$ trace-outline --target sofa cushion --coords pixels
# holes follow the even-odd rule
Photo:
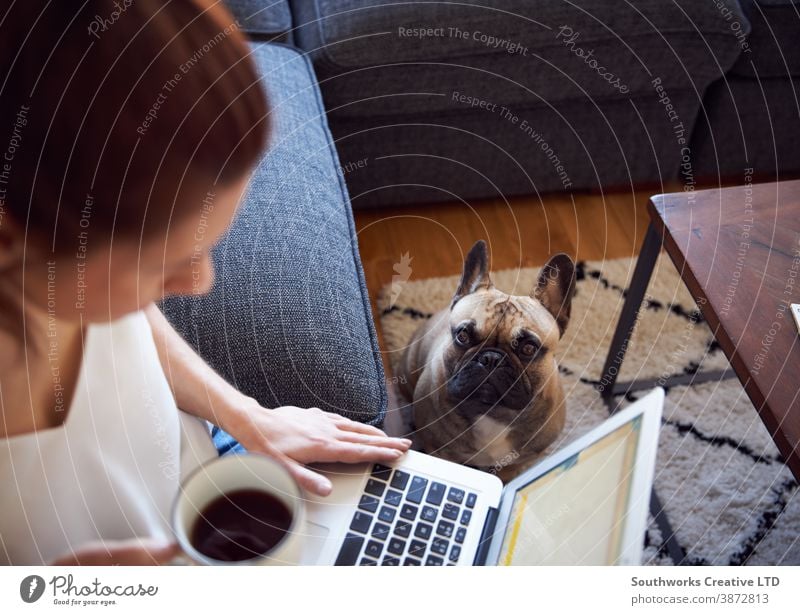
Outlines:
[[[485,7],[474,0],[458,3],[397,3],[392,0],[320,0],[299,3],[294,7],[298,44],[312,55],[321,80],[326,102],[332,115],[354,117],[423,113],[459,109],[451,97],[454,91],[505,105],[530,105],[536,98],[548,102],[578,98],[625,98],[631,93],[652,92],[652,79],[659,78],[666,87],[701,90],[732,66],[741,51],[738,39],[716,4],[720,3],[747,23],[736,0],[719,0],[715,2],[641,0],[635,4],[602,0],[532,2],[525,0],[501,0]]]
[[[739,59],[731,71],[732,74],[754,78],[786,77],[790,75],[800,75],[800,47],[797,36],[800,32],[800,0],[742,0],[742,5],[752,28]]]
[[[255,37],[267,38],[277,41],[282,41],[288,34],[292,27],[291,13],[288,0],[225,0],[225,4],[237,20],[243,32]]]
[[[232,228],[213,252],[217,277],[212,291],[207,296],[170,298],[163,305],[164,312],[182,335],[219,372],[242,391],[269,407],[281,405],[314,406],[362,421],[380,424],[386,407],[386,391],[382,365],[359,256],[351,209],[310,63],[298,51],[279,45],[253,44],[253,55],[268,91],[274,120],[270,148],[255,171]]]

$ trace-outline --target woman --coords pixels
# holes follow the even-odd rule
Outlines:
[[[78,8],[33,0],[13,4],[0,26],[0,56],[4,71],[0,94],[0,121],[4,122],[0,184],[0,559],[15,564],[148,564],[168,562],[175,554],[167,517],[181,477],[215,454],[206,420],[219,426],[249,450],[269,454],[282,461],[304,488],[325,496],[331,483],[302,464],[317,461],[396,461],[411,442],[387,437],[382,431],[315,408],[263,408],[221,379],[181,340],[153,303],[168,294],[206,293],[214,280],[209,250],[229,226],[247,180],[269,137],[269,108],[242,37],[221,3],[210,0],[139,0],[118,4],[90,0]]]

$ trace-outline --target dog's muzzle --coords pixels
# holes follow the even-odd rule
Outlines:
[[[527,386],[523,375],[502,350],[495,348],[487,348],[481,350],[459,366],[448,381],[447,386],[448,395],[455,401],[463,401],[478,402],[483,405],[494,406],[499,405],[521,411],[531,401],[531,392]]]

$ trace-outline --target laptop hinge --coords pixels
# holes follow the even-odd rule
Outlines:
[[[485,565],[486,559],[491,541],[493,537],[499,510],[496,508],[489,508],[476,554],[473,563],[476,567]]]

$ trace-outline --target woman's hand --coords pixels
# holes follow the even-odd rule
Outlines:
[[[212,370],[176,332],[156,306],[151,304],[146,310],[162,365],[179,408],[219,426],[234,437],[248,450],[269,455],[284,463],[298,482],[309,491],[321,495],[329,494],[332,486],[326,478],[304,467],[305,463],[334,461],[353,462],[380,461],[391,462],[400,457],[410,446],[410,441],[388,437],[380,430],[316,408],[306,409],[288,406],[269,410],[262,407],[254,400],[242,394]]]
[[[167,564],[182,552],[176,543],[171,543],[149,539],[134,539],[119,541],[100,541],[88,543],[72,553],[60,557],[51,563],[56,566],[106,566],[111,565],[140,566],[147,566]]]
[[[346,462],[350,463],[373,461],[393,462],[402,456],[411,444],[411,440],[389,437],[381,430],[317,408],[301,408],[288,406],[271,409],[265,409],[252,400],[245,412],[241,413],[233,424],[221,425],[248,450],[267,454],[283,462],[295,478],[304,488],[318,495],[328,495],[332,487],[327,478],[301,465],[316,462]]]

